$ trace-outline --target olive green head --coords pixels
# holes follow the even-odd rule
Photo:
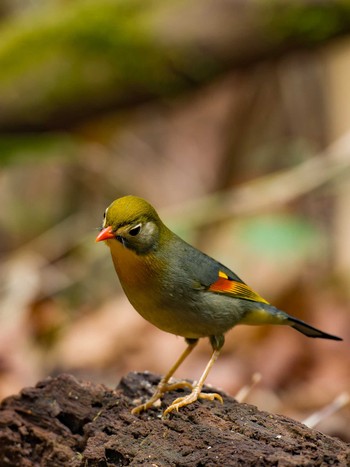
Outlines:
[[[108,240],[114,240],[118,241],[126,247],[140,254],[146,253],[157,248],[161,229],[165,227],[162,223],[155,209],[147,202],[143,199],[135,196],[129,195],[116,200],[105,210],[102,230],[95,241]]]

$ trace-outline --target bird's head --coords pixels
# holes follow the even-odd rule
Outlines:
[[[116,200],[105,210],[102,228],[95,242],[106,241],[112,247],[115,241],[119,242],[125,247],[134,251],[138,254],[145,254],[157,248],[160,234],[163,224],[154,208],[147,202],[143,199],[135,196],[129,195]]]

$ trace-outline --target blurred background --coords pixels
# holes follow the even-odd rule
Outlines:
[[[291,416],[300,421],[322,410],[317,429],[350,442],[350,350],[350,36],[350,2],[201,0],[192,1],[90,0],[0,0],[0,279],[0,398],[6,397],[42,378],[64,372],[113,387],[126,372],[149,370],[163,375],[185,347],[183,339],[157,330],[136,314],[121,291],[107,247],[94,243],[106,207],[115,199],[128,193],[144,197],[158,209],[164,221],[179,235],[228,266],[273,304],[325,331],[345,338],[343,342],[309,339],[288,328],[239,326],[228,333],[223,351],[207,380],[233,396],[250,384],[258,372],[261,380],[249,391],[246,401],[266,410]],[[198,379],[210,356],[210,346],[205,339],[175,375],[180,378]]]

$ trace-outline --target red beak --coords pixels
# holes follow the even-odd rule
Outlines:
[[[110,226],[109,226],[105,228],[101,230],[101,231],[96,238],[96,242],[104,241],[110,239],[115,238],[115,237],[112,231],[112,227]]]

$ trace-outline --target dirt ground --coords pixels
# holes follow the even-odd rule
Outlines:
[[[61,375],[55,378],[49,378],[4,400],[0,408],[0,467],[69,466],[75,467],[144,466],[243,466],[350,466],[350,446],[342,441],[325,435],[289,418],[260,411],[254,406],[237,402],[223,393],[224,406],[217,402],[199,401],[164,419],[160,418],[162,411],[178,394],[170,393],[165,396],[161,407],[156,407],[138,416],[130,414],[131,407],[151,394],[159,379],[150,373],[129,373],[114,391],[101,385],[80,381],[69,375]]]

